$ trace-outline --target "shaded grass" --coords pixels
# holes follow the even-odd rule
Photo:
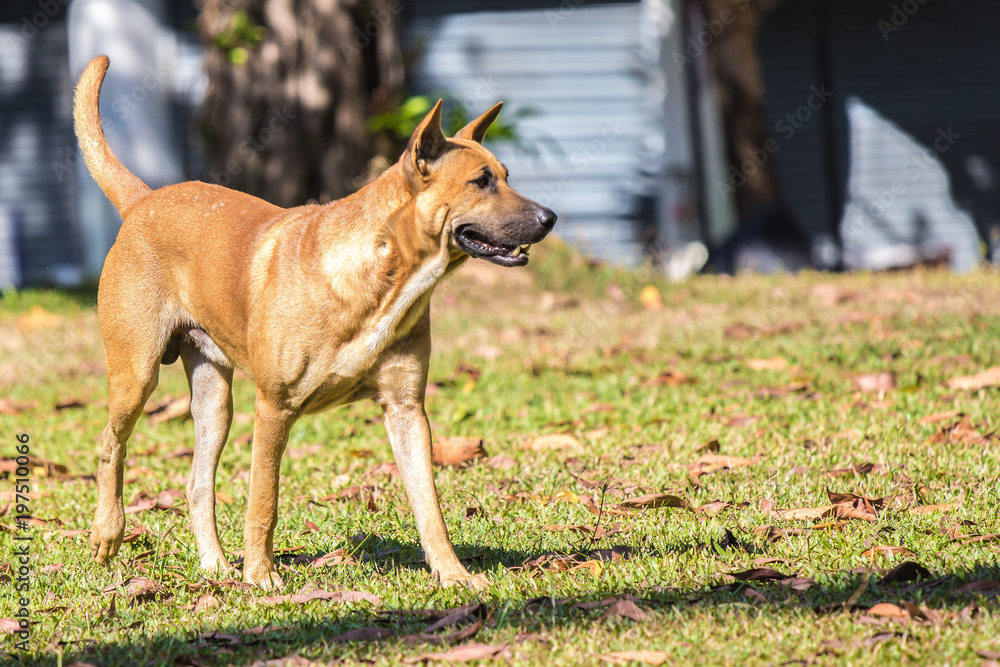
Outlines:
[[[997,365],[1000,358],[1000,282],[995,271],[958,276],[932,271],[874,275],[702,278],[680,285],[660,284],[648,270],[629,272],[591,266],[562,247],[535,250],[530,273],[471,266],[437,291],[433,308],[435,340],[428,411],[436,434],[483,437],[488,453],[513,458],[513,468],[438,469],[436,477],[453,542],[471,569],[488,573],[492,587],[481,597],[432,585],[399,479],[369,472],[392,457],[375,406],[359,404],[304,419],[294,428],[284,461],[276,547],[315,555],[344,547],[360,562],[317,570],[292,564],[282,572],[288,589],[363,590],[382,597],[382,605],[323,603],[265,605],[259,593],[229,587],[217,592],[219,609],[190,611],[201,592],[187,589],[201,579],[183,501],[171,512],[154,510],[127,517],[151,531],[128,545],[108,569],[91,564],[84,535],[64,538],[62,531],[88,528],[96,493],[90,478],[107,409],[101,347],[92,296],[29,290],[0,298],[0,379],[9,398],[35,405],[2,417],[5,457],[14,456],[14,433],[30,433],[33,454],[68,466],[67,479],[34,475],[32,513],[48,522],[33,527],[33,630],[28,654],[3,639],[7,662],[51,664],[54,656],[106,665],[240,664],[297,653],[307,660],[392,663],[444,648],[404,641],[429,623],[414,614],[385,614],[392,610],[445,609],[480,598],[492,611],[474,641],[501,644],[527,632],[539,635],[509,649],[514,664],[598,664],[597,654],[620,650],[664,650],[672,663],[979,664],[978,650],[1000,650],[996,598],[956,591],[961,582],[999,580],[998,542],[960,543],[952,535],[1000,533],[997,440],[928,443],[935,432],[959,418],[923,425],[921,417],[947,410],[963,412],[983,436],[997,428],[998,390],[952,391],[942,381]],[[190,421],[152,425],[143,419],[130,443],[125,497],[183,487],[190,460],[172,454],[193,444]],[[806,529],[811,522],[780,521],[762,511],[762,499],[785,509],[827,504],[827,489],[920,504],[956,503],[955,508],[919,515],[897,510],[825,530],[806,530],[766,544],[752,532],[761,525]],[[238,376],[234,399],[238,414],[219,472],[219,524],[225,548],[239,550],[247,491],[253,384]],[[624,498],[660,491],[682,495],[694,508],[720,499],[735,506],[716,515],[668,508],[599,517],[603,527],[621,524],[622,531],[600,540],[546,526],[594,525],[599,519],[582,503],[548,501],[562,491],[611,507]],[[949,577],[926,589],[878,584],[880,573],[908,557],[863,557],[873,545],[904,545],[934,577]],[[636,556],[590,569],[553,573],[515,567],[545,554],[582,553],[627,545]],[[781,572],[816,579],[809,590],[752,581],[763,602],[725,574],[753,568],[762,557]],[[697,445],[718,438],[722,454],[760,461],[693,479],[687,466],[698,458]],[[932,622],[896,622],[863,614],[872,604],[905,600],[942,614]],[[645,621],[601,617],[605,607],[580,609],[573,603],[614,598],[631,594],[648,616]],[[157,602],[131,602],[120,587],[114,599],[102,589],[145,576],[165,588]],[[894,371],[897,389],[880,394],[859,392],[851,379],[859,373]],[[573,433],[580,448],[539,452],[521,448],[539,434]],[[395,632],[379,642],[330,643],[332,636],[373,624]],[[378,486],[372,512],[363,500],[319,500],[355,483]],[[179,365],[164,368],[155,398],[187,391]],[[651,313],[637,303],[646,284],[658,285],[666,307]],[[887,472],[830,476],[823,471],[869,462]],[[16,596],[10,583],[0,585],[0,618],[12,615]],[[784,369],[753,371],[746,360],[776,357],[788,362]],[[691,379],[679,385],[650,385],[649,380],[669,370]],[[33,305],[59,319],[25,319]],[[57,411],[53,405],[77,397],[84,407]],[[2,531],[0,545],[11,554],[14,532]],[[724,545],[727,530],[750,549]],[[844,604],[867,582],[853,607]]]

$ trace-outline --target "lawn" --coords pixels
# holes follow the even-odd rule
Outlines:
[[[437,290],[432,310],[435,334],[427,407],[436,437],[482,439],[485,455],[463,466],[437,468],[436,478],[452,539],[470,571],[487,573],[492,586],[479,597],[463,589],[438,589],[430,578],[376,406],[365,402],[300,420],[284,457],[276,545],[286,586],[284,599],[200,575],[183,495],[193,438],[191,421],[166,411],[141,420],[130,442],[125,477],[128,543],[109,568],[91,563],[86,534],[96,497],[93,475],[107,395],[93,292],[22,291],[0,298],[0,422],[4,440],[0,498],[0,660],[3,664],[202,665],[452,662],[469,657],[521,665],[680,664],[995,664],[1000,657],[1000,438],[1000,375],[953,381],[1000,366],[1000,273],[987,270],[961,277],[930,269],[888,274],[706,277],[671,286],[646,269],[628,272],[590,265],[564,247],[545,242],[525,270],[469,265]],[[219,523],[224,547],[238,561],[248,483],[254,387],[246,376],[237,375],[233,431],[218,474]],[[17,549],[29,544],[31,635],[23,652],[11,631],[19,603]],[[17,434],[29,434],[31,521],[18,528],[15,486]],[[180,363],[164,368],[151,405],[186,394]]]

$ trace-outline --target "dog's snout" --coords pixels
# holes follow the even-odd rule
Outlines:
[[[550,209],[543,207],[538,211],[538,222],[547,232],[552,230],[557,221],[557,215]]]

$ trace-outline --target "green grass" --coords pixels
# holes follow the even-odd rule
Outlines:
[[[962,584],[1000,580],[1000,541],[956,542],[954,535],[1000,534],[1000,442],[997,438],[1000,390],[956,391],[942,385],[946,379],[1000,365],[1000,276],[991,270],[959,277],[935,270],[873,275],[701,278],[679,285],[662,284],[649,270],[627,272],[591,266],[555,243],[538,249],[527,271],[469,267],[438,290],[433,307],[435,336],[428,410],[435,434],[482,437],[489,455],[510,456],[515,466],[437,470],[437,483],[454,544],[472,571],[486,572],[492,584],[484,595],[435,588],[423,560],[400,480],[367,472],[392,457],[375,405],[359,404],[302,419],[294,430],[283,465],[276,547],[316,555],[344,547],[358,563],[311,569],[282,558],[287,593],[313,588],[374,593],[382,603],[320,601],[266,605],[262,593],[231,586],[215,590],[218,608],[193,612],[201,577],[183,499],[170,511],[153,510],[127,516],[127,529],[140,524],[150,531],[127,545],[109,568],[92,564],[84,535],[64,537],[62,532],[88,528],[96,496],[92,476],[107,407],[103,357],[92,294],[24,291],[0,298],[0,379],[7,399],[25,404],[19,414],[1,416],[4,458],[15,457],[16,433],[30,434],[32,455],[67,466],[66,474],[32,475],[32,536],[32,634],[27,653],[16,650],[10,634],[0,638],[2,664],[57,664],[133,665],[244,664],[298,654],[299,662],[393,664],[471,642],[511,645],[504,656],[514,664],[601,664],[598,654],[635,650],[664,651],[669,664],[979,664],[1000,646],[997,587],[970,593]],[[183,488],[191,459],[171,455],[194,444],[190,420],[153,424],[143,418],[129,444],[125,498]],[[237,416],[218,478],[220,532],[230,554],[242,547],[253,395],[252,381],[238,375],[234,394]],[[761,500],[786,510],[827,505],[827,490],[896,499],[872,521],[791,521],[765,513]],[[596,525],[586,500],[611,509],[623,499],[656,492],[673,493],[695,508],[717,500],[734,505],[716,514],[668,507],[600,516],[601,527],[622,529],[600,539],[547,526]],[[417,636],[446,609],[477,601],[483,625],[474,637],[437,645]],[[558,573],[520,565],[544,555],[585,554],[618,546],[631,547],[631,557]],[[713,438],[725,454],[759,461],[694,477],[688,467]],[[950,409],[965,414],[982,437],[931,442],[931,436],[960,417],[927,424],[920,418]],[[765,564],[783,573],[813,580],[807,591],[768,581],[739,582],[726,575]],[[885,571],[908,559],[930,570],[931,581],[879,584]],[[882,370],[896,373],[895,390],[860,393],[851,378]],[[537,452],[522,446],[547,433],[573,433],[581,447]],[[928,620],[886,618],[865,613],[878,602],[924,608]],[[163,587],[155,601],[132,600],[122,587],[131,576],[147,577]],[[363,500],[319,500],[353,484],[378,485],[373,512]],[[154,398],[187,392],[178,364],[164,368]],[[2,563],[14,563],[14,506],[0,517]],[[391,632],[379,641],[330,642],[338,634],[373,625]],[[627,595],[646,618],[604,617],[605,604]],[[660,287],[665,308],[651,312],[639,305],[639,291],[649,283]],[[13,616],[18,595],[8,581],[0,584],[0,618]],[[800,530],[766,543],[753,530],[768,525]],[[830,476],[825,470],[875,463],[885,471]],[[879,544],[906,547],[915,555],[862,556]],[[750,370],[748,359],[785,359],[781,370]],[[646,382],[669,369],[690,379],[675,385]],[[13,490],[13,478],[3,474],[0,508]],[[908,507],[948,503],[955,505],[916,515]],[[76,397],[84,407],[55,410],[56,402]],[[581,502],[550,502],[560,491],[575,494]],[[470,627],[472,617],[438,634]]]

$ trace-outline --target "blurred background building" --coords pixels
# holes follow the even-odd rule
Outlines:
[[[370,0],[292,4],[269,0],[6,0],[0,7],[0,285],[76,284],[98,274],[121,221],[83,169],[72,134],[71,101],[74,80],[91,56],[108,52],[113,62],[102,101],[108,139],[123,162],[154,187],[184,179],[202,179],[246,190],[282,205],[335,199],[363,184],[398,155],[405,133],[431,96],[445,96],[455,120],[505,99],[502,127],[491,146],[510,168],[512,185],[561,214],[557,233],[589,256],[626,265],[651,259],[679,277],[704,264],[706,247],[714,269],[887,268],[925,262],[949,262],[958,270],[976,266],[982,245],[1000,245],[1000,128],[1000,43],[990,34],[1000,22],[1000,4],[986,0],[653,0],[591,3],[584,0]]]

